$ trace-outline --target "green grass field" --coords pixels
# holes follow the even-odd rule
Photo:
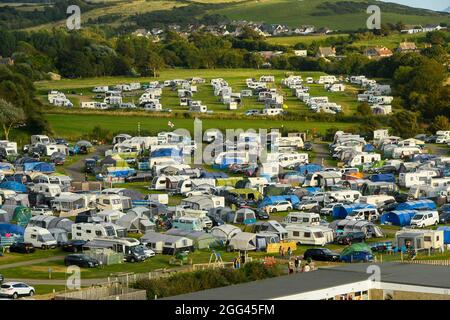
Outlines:
[[[282,45],[292,47],[299,43],[304,43],[302,44],[308,45],[315,41],[319,42],[331,37],[347,37],[349,34],[338,34],[324,35],[320,34],[318,35],[307,35],[303,36],[299,35],[291,36],[282,36],[270,37],[266,38],[266,42],[275,45]]]
[[[263,21],[269,23],[283,23],[294,27],[302,25],[313,25],[317,27],[326,27],[339,30],[354,30],[366,28],[366,21],[369,15],[364,11],[358,13],[327,15],[318,15],[317,5],[327,2],[335,2],[328,0],[251,0],[238,4],[232,5],[223,9],[215,10],[215,13],[226,15],[231,19],[257,21]],[[408,24],[417,24],[438,23],[448,21],[448,17],[433,15],[417,15],[403,14],[388,12],[382,12],[382,18],[384,23],[395,23],[399,21]],[[367,2],[362,0],[352,0],[355,2]]]

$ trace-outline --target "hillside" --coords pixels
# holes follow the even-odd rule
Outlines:
[[[126,25],[132,27],[148,27],[154,22],[164,25],[171,23],[191,23],[196,18],[207,16],[219,17],[223,16],[233,20],[248,20],[259,22],[286,24],[292,27],[304,25],[311,25],[345,31],[362,29],[366,27],[367,14],[366,9],[371,4],[378,4],[382,11],[382,23],[396,23],[400,21],[406,24],[434,24],[445,23],[450,24],[450,15],[422,9],[413,8],[401,5],[371,0],[134,0],[130,1],[118,0],[77,0],[85,5],[82,11],[82,25],[106,25],[116,27]],[[0,26],[5,24],[8,28],[31,29],[50,28],[56,26],[64,26],[65,22],[61,18],[61,13],[55,14],[54,19],[38,17],[39,13],[25,14],[30,8],[42,10],[44,15],[42,0],[34,0],[34,6],[15,3],[10,0],[0,0]],[[18,10],[21,14],[16,13],[17,18],[14,22],[17,26],[11,25],[11,18],[15,14],[10,10]],[[18,20],[23,17],[26,21],[20,24]],[[57,4],[66,0],[53,0]],[[9,8],[5,8],[6,2]]]

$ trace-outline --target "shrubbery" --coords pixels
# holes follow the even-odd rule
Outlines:
[[[249,262],[240,269],[214,269],[191,272],[179,273],[167,278],[163,278],[151,280],[140,280],[133,285],[134,288],[146,290],[148,299],[160,298],[178,295],[193,292],[236,284],[265,279],[282,275],[282,273],[277,267],[269,267],[259,262]]]

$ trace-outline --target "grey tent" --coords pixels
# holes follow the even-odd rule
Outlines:
[[[5,223],[9,223],[12,217],[12,214],[11,214],[4,210],[0,209],[0,222]]]
[[[356,232],[364,232],[368,238],[375,237],[375,238],[384,237],[384,234],[381,229],[372,222],[364,220],[355,220],[344,219],[340,220],[336,220],[330,223],[328,227],[336,231],[340,231],[345,233]]]
[[[155,224],[145,215],[136,211],[130,210],[127,214],[117,220],[116,224],[125,228],[130,232],[140,232],[144,233],[151,230],[155,230]]]
[[[48,230],[52,235],[54,237],[58,244],[62,244],[67,242],[68,240],[68,233],[66,230],[58,228],[51,228],[53,229],[48,229]]]
[[[204,231],[189,231],[178,229],[172,228],[165,233],[169,235],[182,236],[191,239],[194,243],[194,247],[197,249],[206,249],[210,248],[210,245],[216,242],[215,238],[209,233],[208,233]]]
[[[30,219],[29,225],[44,228],[48,230],[53,229],[62,229],[68,232],[71,232],[72,228],[73,221],[67,218],[52,216],[38,215],[40,216],[35,216]]]
[[[139,240],[148,247],[152,249],[155,253],[172,254],[182,251],[193,251],[194,249],[193,240],[186,237],[164,234],[151,231],[146,233],[143,237]]]

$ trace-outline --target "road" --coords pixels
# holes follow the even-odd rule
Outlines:
[[[327,144],[321,143],[313,143],[313,152],[315,153],[315,157],[312,162],[313,163],[321,165],[326,165],[327,161],[327,160],[330,156]]]
[[[427,148],[431,151],[429,152],[437,156],[446,156],[450,154],[450,149],[444,144],[427,144],[426,147]]]
[[[100,156],[104,156],[105,151],[106,151],[112,147],[109,145],[101,145],[96,147],[96,149],[93,153],[86,155],[80,159],[76,162],[65,168],[65,172],[74,180],[72,181],[84,181],[85,179],[84,168],[84,160],[88,158],[90,158],[96,155]]]

